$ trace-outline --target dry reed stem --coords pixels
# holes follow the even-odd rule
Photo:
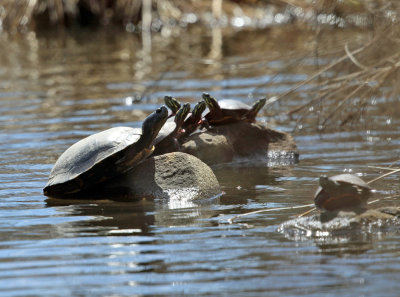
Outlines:
[[[302,208],[309,207],[313,205],[314,204],[308,204],[306,205],[295,206],[287,207],[281,207],[277,208],[263,209],[246,213],[237,215],[229,219],[228,218],[228,223],[231,224],[232,224],[234,220],[241,217],[264,212],[269,212],[279,210],[285,210]]]
[[[370,168],[378,169],[383,170],[387,170],[391,171],[395,170],[400,169],[400,168],[393,168],[389,166],[390,167],[375,166],[367,166]]]
[[[378,180],[390,175],[395,173],[400,172],[400,169],[395,169],[390,172],[382,175],[366,183],[369,184],[370,184]]]
[[[276,97],[278,98],[274,101],[276,101],[280,100],[288,95],[292,93],[301,87],[309,83],[322,74],[336,66],[343,61],[349,58],[348,57],[347,55],[342,56],[342,57],[328,65],[324,67],[320,70],[313,74],[312,76],[305,80],[297,84],[292,88],[286,92]],[[371,43],[370,41],[370,43],[352,52],[353,55],[358,53],[362,51],[368,47]]]
[[[301,97],[309,96],[310,100],[290,109],[286,114],[296,119],[295,132],[307,119],[307,124],[316,115],[317,130],[321,131],[327,128],[344,126],[350,122],[354,123],[365,114],[369,105],[368,99],[374,96],[388,98],[389,94],[393,98],[398,98],[398,92],[396,84],[390,84],[399,76],[400,60],[400,53],[396,50],[400,42],[398,38],[397,22],[378,30],[372,39],[358,49],[351,51],[347,42],[344,46],[343,53],[337,60],[330,63],[316,72],[307,79],[294,86],[289,90],[277,97],[276,102],[290,95],[299,96],[301,91]],[[384,90],[388,85],[392,85],[392,94]],[[304,85],[309,87],[305,90],[297,90]],[[335,72],[341,74],[335,76]]]

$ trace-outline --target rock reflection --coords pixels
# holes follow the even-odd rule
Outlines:
[[[70,232],[78,234],[83,233],[96,233],[100,235],[110,234],[115,235],[132,235],[133,232],[139,235],[151,235],[149,227],[154,224],[154,215],[149,214],[155,211],[154,204],[145,200],[134,202],[121,202],[104,199],[100,200],[93,200],[63,199],[49,198],[45,201],[48,207],[54,207],[63,213],[66,206],[68,208],[68,215],[90,217],[93,219],[84,221],[72,222],[66,229]],[[134,232],[131,230],[137,230]]]
[[[198,226],[199,224],[203,225],[205,223],[203,220],[213,217],[217,211],[213,205],[219,203],[219,196],[217,196],[201,202],[183,199],[165,200],[155,200],[156,211],[154,216],[155,218],[155,224],[158,226],[170,227],[175,226]]]
[[[200,219],[209,218],[215,214],[215,210],[211,207],[220,200],[218,196],[200,201],[195,201],[181,197],[173,200],[167,199],[144,199],[130,202],[116,201],[116,196],[111,199],[104,198],[95,200],[73,199],[63,199],[49,198],[45,201],[48,207],[54,207],[63,213],[66,209],[69,215],[83,216],[92,219],[81,221],[74,221],[63,227],[67,233],[73,233],[77,234],[86,233],[96,233],[99,235],[116,235],[120,236],[125,235],[152,235],[151,229],[156,226],[182,226],[204,224],[199,222]]]
[[[226,195],[221,197],[221,204],[247,204],[249,198],[253,199],[258,196],[262,192],[265,196],[265,192],[270,192],[282,191],[285,187],[280,179],[283,176],[292,176],[292,167],[271,168],[265,167],[246,166],[243,164],[232,164],[229,166],[219,166],[214,168],[214,171]]]

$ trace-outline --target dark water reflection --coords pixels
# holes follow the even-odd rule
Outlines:
[[[217,97],[231,97],[250,102],[262,95],[270,96],[282,93],[302,79],[315,67],[310,62],[299,66],[283,67],[310,51],[308,43],[313,34],[288,26],[257,32],[227,33],[217,56],[212,50],[211,33],[197,31],[153,37],[152,51],[143,50],[140,39],[131,34],[84,32],[78,34],[60,33],[56,36],[36,36],[32,33],[19,37],[0,35],[0,67],[0,293],[6,296],[111,296],[153,295],[302,296],[397,296],[400,288],[399,234],[396,230],[382,231],[335,239],[290,238],[276,231],[279,224],[304,210],[286,210],[251,215],[229,225],[226,221],[235,215],[264,208],[284,207],[310,203],[316,187],[316,179],[321,173],[335,174],[343,171],[363,174],[366,181],[377,177],[381,172],[367,165],[387,166],[399,158],[399,125],[398,102],[392,102],[389,111],[386,103],[378,101],[372,108],[373,117],[366,128],[361,124],[352,129],[320,135],[308,128],[295,135],[300,151],[300,163],[294,166],[271,168],[246,164],[215,167],[215,172],[225,193],[222,197],[197,204],[190,201],[140,201],[133,203],[102,201],[64,201],[48,199],[41,194],[50,170],[60,154],[70,145],[85,136],[112,126],[125,125],[138,127],[144,116],[162,103],[163,96],[167,94],[183,98],[194,103],[203,91],[210,91]],[[269,116],[302,103],[288,100],[272,106],[261,114],[259,120],[271,122],[277,128],[290,132],[296,123],[283,116]],[[398,174],[374,183],[377,198],[398,193]],[[360,32],[332,32],[330,44]],[[396,202],[389,199],[384,204]]]

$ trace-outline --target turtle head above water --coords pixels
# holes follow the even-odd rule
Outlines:
[[[175,122],[179,128],[180,127],[181,127],[188,114],[190,111],[190,104],[188,103],[186,103],[182,105],[178,111],[175,117]]]
[[[328,190],[333,188],[337,186],[337,183],[326,175],[321,175],[319,179],[319,183],[320,185],[323,189]]]
[[[258,100],[253,104],[253,105],[251,109],[252,111],[253,109],[256,114],[264,107],[264,106],[266,102],[266,98],[262,98]]]
[[[164,101],[167,107],[171,109],[172,113],[172,114],[176,114],[181,107],[181,103],[176,99],[171,96],[165,96],[164,99]]]
[[[158,108],[152,113],[143,121],[142,128],[142,135],[141,139],[147,144],[144,146],[148,147],[150,146],[154,139],[158,134],[160,129],[162,128],[166,121],[168,117],[168,112],[167,107],[163,106],[159,108]]]
[[[221,110],[221,109],[216,99],[211,96],[207,93],[203,93],[202,96],[202,97],[210,111],[211,112],[220,112]]]
[[[319,182],[321,186],[327,183],[329,179],[327,175],[321,175],[319,178]]]
[[[199,101],[194,107],[192,113],[195,119],[195,120],[199,121],[201,119],[202,115],[202,114],[206,108],[206,103],[203,101]]]

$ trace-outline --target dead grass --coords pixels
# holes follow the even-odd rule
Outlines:
[[[119,0],[117,1],[103,0],[94,1],[90,0],[21,0],[17,1],[11,0],[3,0],[0,7],[0,19],[3,30],[10,31],[21,31],[35,29],[39,29],[60,28],[75,25],[84,25],[100,26],[114,24],[121,25],[129,23],[137,24],[140,21],[142,0]]]
[[[36,29],[61,28],[75,25],[82,26],[89,25],[97,27],[113,25],[120,28],[125,29],[127,25],[140,25],[142,16],[142,8],[145,3],[150,4],[154,19],[160,20],[164,23],[169,24],[179,24],[182,20],[184,13],[192,13],[199,14],[207,12],[211,12],[214,0],[205,0],[201,1],[193,0],[81,0],[2,0],[0,3],[0,30],[11,31],[20,31]],[[266,2],[261,0],[222,0],[224,13],[231,14],[233,10],[239,8],[244,10],[266,5]]]
[[[340,1],[322,0],[318,1],[298,0],[276,0],[271,2],[282,10],[286,9],[297,12],[298,22],[303,15],[305,21],[312,25],[315,31],[315,45],[310,57],[314,58],[319,69],[306,80],[278,98],[280,100],[288,99],[292,102],[299,98],[302,103],[286,113],[295,119],[298,125],[314,126],[318,130],[322,131],[328,128],[336,129],[359,123],[366,115],[376,100],[385,100],[388,105],[399,100],[400,89],[398,82],[400,78],[400,25],[400,1],[344,0]],[[97,1],[87,0],[3,0],[0,6],[0,29],[8,31],[20,31],[37,28],[60,27],[82,24],[101,26],[116,24],[121,27],[131,24],[140,24],[142,0],[101,0]],[[203,1],[187,0],[146,0],[151,2],[155,16],[165,22],[172,20],[178,21],[184,12],[195,11],[211,11],[212,0]],[[335,26],[353,26],[358,24],[367,27],[368,32],[367,37],[359,40],[348,40],[339,47],[332,48],[325,44],[324,36]],[[265,5],[266,1],[246,0],[224,0],[223,12],[228,12],[239,6],[244,9],[258,5]],[[331,20],[325,23],[319,19],[320,15],[322,20]],[[320,61],[330,61],[327,65]],[[308,98],[305,104],[304,97]],[[398,112],[389,109],[389,112]],[[300,87],[307,85],[306,89]]]
[[[382,3],[381,7],[375,7],[373,18],[373,26],[368,29],[367,37],[359,40],[348,40],[334,52],[330,49],[324,48],[323,39],[318,37],[329,33],[327,28],[319,24],[315,27],[316,37],[315,50],[312,54],[316,61],[322,58],[331,62],[326,64],[315,62],[319,69],[306,80],[293,87],[287,92],[279,96],[278,100],[288,98],[292,102],[297,100],[304,102],[286,113],[297,121],[296,129],[303,126],[314,127],[319,131],[323,131],[327,129],[335,130],[359,124],[368,120],[367,116],[371,108],[377,101],[384,102],[384,105],[390,105],[395,102],[399,106],[400,91],[398,84],[400,77],[400,50],[400,21],[393,15],[400,15],[400,7],[396,1]],[[399,111],[394,108],[388,112],[394,115]],[[305,104],[303,98],[308,98]]]
[[[306,84],[313,86],[307,90],[302,90],[301,96],[306,96],[310,98],[307,103],[301,105],[287,112],[288,115],[298,114],[297,123],[301,124],[305,118],[311,114],[318,113],[318,130],[323,130],[330,126],[335,125],[343,126],[350,123],[359,121],[373,98],[384,98],[389,101],[399,96],[397,82],[399,77],[400,54],[397,50],[400,45],[400,40],[396,40],[397,30],[395,23],[378,34],[366,44],[355,49],[350,49],[350,45],[346,44],[343,49],[343,55],[298,85],[282,96],[300,96],[298,88]]]

